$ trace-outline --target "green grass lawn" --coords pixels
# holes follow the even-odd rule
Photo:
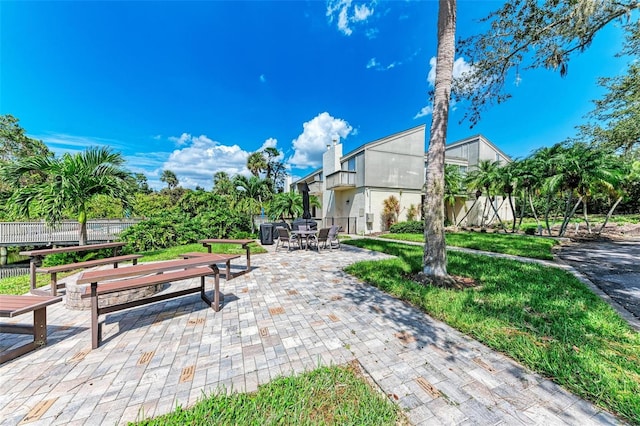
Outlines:
[[[204,398],[189,409],[180,408],[169,414],[137,423],[139,425],[324,425],[395,425],[403,423],[403,418],[397,407],[382,394],[373,390],[354,368],[349,367],[322,367],[307,373],[291,377],[281,377],[259,387],[256,393],[233,393],[229,395],[223,392]]]
[[[145,262],[178,259],[180,254],[194,251],[207,252],[206,248],[200,243],[191,244],[156,250],[139,253],[143,255],[137,262]],[[5,278],[0,280],[0,294],[24,294],[29,292],[29,275]],[[246,254],[239,244],[213,244],[213,251],[217,253],[230,254],[238,254],[242,255]],[[50,274],[37,274],[36,283],[36,287],[50,286]],[[258,244],[250,244],[251,254],[265,253],[268,251]],[[77,273],[79,271],[72,271],[58,274],[59,280],[67,276]]]
[[[456,233],[446,233],[446,245],[520,256],[539,259],[549,260],[553,260],[552,247],[559,244],[556,240],[548,238],[525,235],[511,234],[497,234],[473,232],[460,232]],[[380,236],[383,238],[415,242],[424,242],[424,238],[423,234],[390,233]]]
[[[575,394],[584,398],[634,424],[640,424],[640,334],[634,331],[616,314],[614,310],[569,273],[559,269],[529,263],[452,251],[448,251],[448,273],[474,278],[480,286],[463,290],[451,290],[417,284],[404,276],[409,273],[421,271],[423,247],[371,239],[355,239],[344,243],[399,256],[390,260],[361,262],[348,267],[346,271],[398,298],[409,302],[464,333],[505,354],[546,377],[550,378]]]

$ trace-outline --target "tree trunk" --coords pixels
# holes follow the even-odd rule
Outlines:
[[[439,0],[438,29],[438,42],[436,72],[432,120],[428,153],[427,152],[426,193],[424,206],[425,226],[424,238],[425,242],[423,261],[423,274],[432,280],[439,281],[450,281],[446,268],[446,247],[444,227],[444,164],[450,96],[453,76],[453,68],[455,48],[456,0]]]
[[[551,236],[551,231],[549,221],[549,214],[551,207],[551,195],[547,193],[547,205],[545,211],[545,223],[547,231],[549,236]]]
[[[571,210],[566,216],[561,227],[559,235],[560,237],[564,236],[570,220],[573,216],[578,207],[581,203],[583,198],[584,197],[580,196],[574,206]],[[572,196],[570,194],[569,200],[572,200]]]
[[[78,221],[80,226],[79,233],[79,245],[86,245],[87,243],[87,227],[86,223],[87,221],[86,214],[86,213],[83,208],[82,210],[78,216]]]
[[[536,212],[535,208],[533,204],[533,198],[531,193],[529,190],[528,196],[529,202],[532,212],[537,224],[539,225],[539,219]]]
[[[460,220],[456,226],[456,227],[461,224],[468,215],[473,209],[479,199],[479,197],[476,197],[476,198],[472,204],[472,206],[467,210],[465,214]]]
[[[512,233],[515,233],[516,225],[516,216],[517,218],[515,207],[512,198],[512,194],[510,193],[508,193],[508,199],[509,203],[512,213],[513,222],[512,229]]]
[[[493,215],[487,224],[488,226],[492,223],[495,218],[497,218],[499,222],[501,227],[505,232],[506,234],[506,229],[503,222],[500,217],[499,214],[498,209],[501,208],[505,200],[503,197],[503,201],[497,209],[494,205],[496,195],[492,198],[494,199],[490,199],[490,203],[494,213]]]
[[[584,218],[587,228],[588,233],[591,234],[592,232],[590,224],[588,219],[587,206],[587,199],[585,198],[583,198],[583,203],[582,201],[583,207],[583,214]]]
[[[602,232],[613,213],[618,204],[622,201],[623,197],[621,195],[615,202],[607,214],[604,222],[597,232],[598,235]]]

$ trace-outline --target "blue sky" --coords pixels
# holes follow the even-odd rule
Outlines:
[[[272,145],[283,151],[292,176],[301,177],[319,166],[324,146],[339,135],[345,153],[363,144],[421,124],[432,124],[428,108],[429,75],[436,52],[437,1],[215,1],[173,2],[166,1],[10,2],[0,0],[0,114],[14,114],[30,136],[42,140],[56,153],[81,150],[92,145],[108,145],[125,156],[128,170],[146,173],[152,188],[162,188],[159,177],[163,169],[174,170],[182,186],[211,188],[214,172],[246,173],[246,156],[252,152]],[[479,124],[470,130],[468,122],[458,123],[464,114],[464,105],[457,105],[451,112],[448,143],[480,133],[513,157],[523,158],[539,147],[548,146],[572,135],[603,90],[596,84],[598,77],[619,75],[627,68],[625,59],[614,57],[624,40],[618,25],[610,25],[584,54],[572,58],[567,78],[546,70],[521,71],[519,83],[511,82],[512,99],[487,111]],[[458,0],[458,38],[482,30],[478,20],[503,2]],[[460,69],[465,67],[465,58],[457,58]]]

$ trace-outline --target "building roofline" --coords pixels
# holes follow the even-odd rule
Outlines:
[[[370,142],[366,143],[342,156],[341,161],[348,158],[352,157],[365,150],[374,146],[382,143],[389,139],[397,137],[407,134],[414,133],[418,131],[426,128],[426,124],[422,124],[417,126],[382,137]]]
[[[513,159],[482,134],[478,134],[453,142],[445,146],[445,150],[456,147],[460,145],[463,145],[477,139],[481,139],[483,141],[488,145],[498,152],[509,161],[513,161]]]

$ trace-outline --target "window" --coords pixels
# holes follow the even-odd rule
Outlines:
[[[469,148],[467,144],[465,144],[461,146],[461,157],[464,158],[468,158],[469,153],[468,152],[468,148]]]
[[[500,164],[501,162],[501,157],[499,153],[496,153],[496,157],[495,161]]]
[[[347,171],[356,171],[356,164],[355,157],[353,157],[349,159],[347,163]]]
[[[459,171],[461,176],[464,177],[467,175],[468,167],[466,166],[459,166]]]

